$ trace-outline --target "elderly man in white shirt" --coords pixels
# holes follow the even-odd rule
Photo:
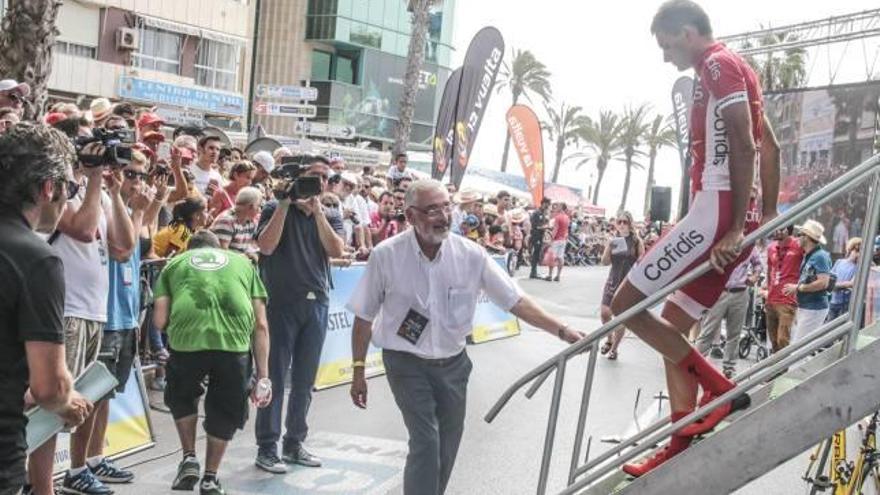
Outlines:
[[[382,350],[388,381],[409,433],[409,449],[404,476],[404,493],[437,495],[445,492],[463,432],[467,384],[472,365],[465,351],[466,337],[472,330],[472,321],[478,299],[482,291],[496,304],[527,322],[569,343],[578,341],[584,334],[572,329],[537,306],[480,246],[460,236],[450,236],[452,207],[445,187],[438,181],[420,179],[407,190],[405,202],[406,215],[413,228],[380,244],[372,253],[366,271],[346,307],[356,315],[352,339],[354,378],[350,395],[356,407],[367,408],[367,386],[364,373],[364,361],[370,340]]]

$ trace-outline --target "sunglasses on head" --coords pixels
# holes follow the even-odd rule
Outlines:
[[[123,173],[124,177],[129,180],[134,180],[139,178],[142,180],[146,180],[149,176],[147,173],[134,171],[135,170],[124,170]]]

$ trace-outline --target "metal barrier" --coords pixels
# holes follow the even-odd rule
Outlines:
[[[668,418],[654,424],[589,462],[579,463],[597,361],[599,342],[615,328],[634,316],[655,306],[669,295],[693,281],[712,268],[708,261],[696,267],[662,290],[650,295],[579,341],[571,345],[524,375],[506,390],[485,416],[485,420],[491,423],[518,390],[531,383],[526,395],[530,399],[552,373],[556,371],[537,489],[539,495],[546,493],[549,471],[561,401],[566,367],[569,360],[589,350],[589,356],[566,489],[559,493],[570,494],[586,487],[640,454],[681,428],[704,417],[733,398],[750,390],[821,348],[842,337],[847,337],[842,350],[842,357],[852,352],[864,311],[862,304],[852,303],[849,313],[825,324],[804,339],[790,345],[736,377],[738,386],[670,426]],[[880,155],[875,155],[799,202],[783,214],[763,225],[745,238],[742,245],[748,246],[778,229],[788,225],[810,211],[818,208],[872,177],[873,180],[863,231],[863,246],[872,246],[880,216],[880,176],[878,170]],[[863,248],[853,289],[851,301],[858,302],[865,300],[871,260],[871,251]],[[612,462],[606,461],[630,447],[635,447]]]

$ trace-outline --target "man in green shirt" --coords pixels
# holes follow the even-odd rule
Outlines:
[[[191,490],[199,480],[200,466],[195,454],[195,441],[199,398],[205,393],[205,413],[204,428],[207,434],[206,464],[200,487],[200,494],[220,495],[224,493],[217,478],[217,472],[228,442],[246,422],[248,393],[257,407],[265,407],[271,400],[271,383],[268,378],[269,339],[265,305],[267,294],[257,271],[249,259],[238,253],[220,249],[217,237],[209,231],[199,231],[191,238],[188,251],[172,259],[163,270],[155,287],[154,320],[156,327],[167,331],[171,352],[167,368],[165,402],[171,411],[182,445],[183,457],[171,489]],[[256,365],[256,382],[252,382],[251,351]],[[202,384],[208,376],[207,392]]]

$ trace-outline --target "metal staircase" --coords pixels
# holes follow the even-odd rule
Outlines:
[[[530,384],[525,396],[531,399],[550,375],[555,374],[537,489],[539,495],[546,493],[567,364],[573,358],[588,352],[588,361],[567,477],[562,494],[585,493],[595,494],[624,493],[650,494],[691,493],[697,485],[699,493],[730,493],[880,407],[880,389],[877,378],[880,373],[880,342],[872,342],[869,335],[880,333],[880,322],[862,331],[864,304],[852,304],[849,312],[826,324],[806,338],[783,349],[736,377],[737,387],[674,424],[667,417],[592,459],[580,460],[600,342],[608,333],[631,317],[660,303],[667,296],[712,269],[706,261],[660,292],[653,294],[526,374],[507,389],[484,418],[491,423],[517,391]],[[808,197],[746,237],[745,246],[793,222],[866,181],[872,180],[863,232],[864,246],[872,246],[880,218],[880,155],[876,155]],[[703,417],[742,392],[750,394],[753,403],[749,409],[728,418],[729,423],[649,474],[636,480],[627,480],[620,467],[666,441],[672,432]],[[863,249],[850,301],[865,302],[872,258],[870,249]]]

